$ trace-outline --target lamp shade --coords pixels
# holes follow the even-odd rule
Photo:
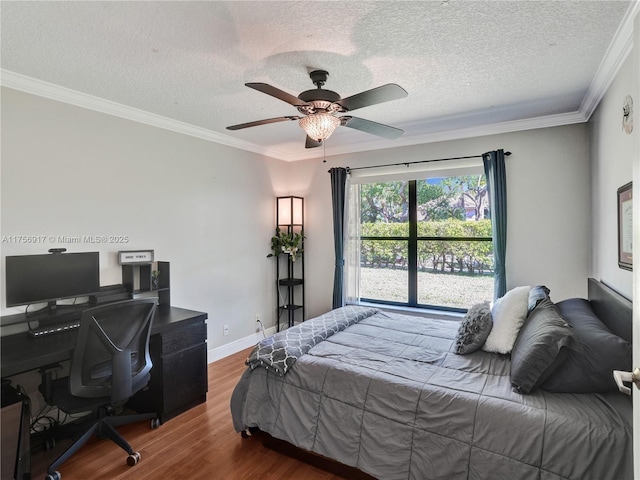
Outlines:
[[[309,115],[304,117],[299,120],[299,124],[305,131],[310,138],[319,142],[321,142],[329,137],[333,132],[341,123],[340,119],[331,114],[323,112]]]
[[[303,199],[300,197],[286,196],[288,197],[277,197],[277,208],[278,226],[282,226],[303,225]]]

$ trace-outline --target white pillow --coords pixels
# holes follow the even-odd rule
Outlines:
[[[508,291],[504,296],[495,301],[491,308],[493,324],[493,327],[482,348],[484,350],[488,352],[495,352],[505,354],[510,353],[512,349],[518,334],[526,318],[528,310],[528,297],[531,286],[521,286]]]

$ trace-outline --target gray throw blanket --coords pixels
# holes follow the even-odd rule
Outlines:
[[[317,344],[334,334],[359,321],[376,313],[377,309],[355,306],[346,306],[331,311],[323,315],[278,333],[263,340],[255,346],[245,363],[252,369],[261,366],[283,376],[299,357],[305,354]]]

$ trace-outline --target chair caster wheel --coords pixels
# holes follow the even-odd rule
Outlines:
[[[151,419],[151,429],[155,429],[159,428],[160,424],[160,419],[158,418],[155,418]]]
[[[139,452],[134,452],[128,456],[127,459],[127,464],[130,466],[134,466],[139,462],[141,457],[140,456]]]
[[[61,480],[61,474],[57,471],[56,471],[52,474],[48,474],[45,479],[46,480]]]

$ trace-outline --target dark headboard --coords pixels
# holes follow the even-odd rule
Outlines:
[[[628,299],[601,282],[593,278],[588,278],[588,297],[593,311],[609,329],[613,333],[629,342],[632,342],[632,302]]]

